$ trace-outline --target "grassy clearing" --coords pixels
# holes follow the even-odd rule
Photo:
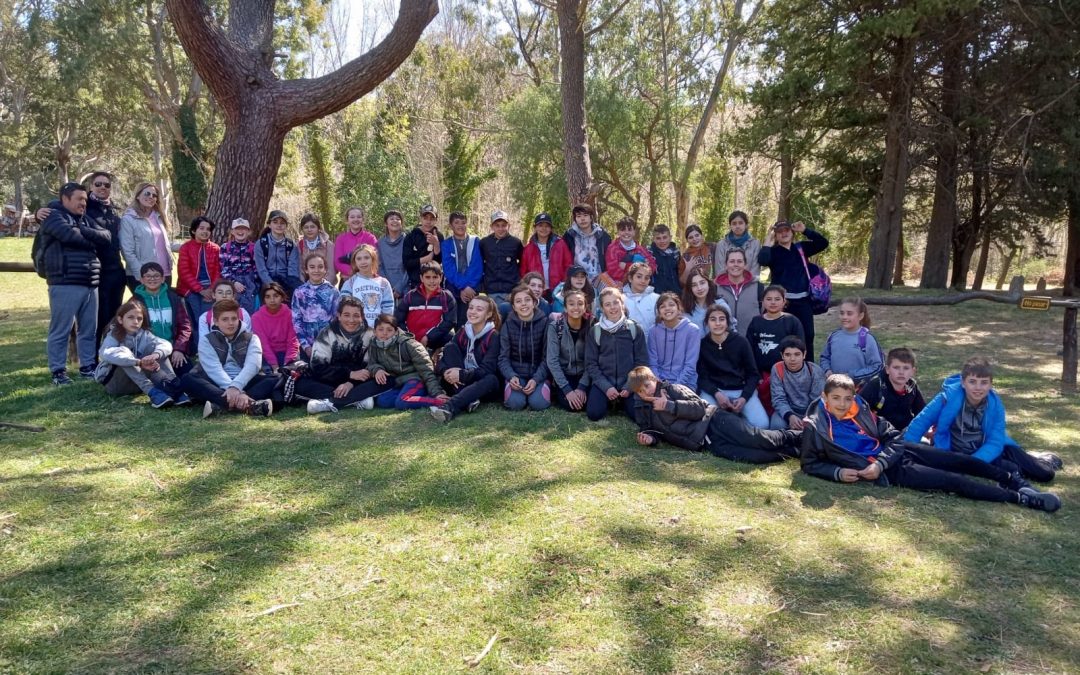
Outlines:
[[[921,379],[929,393],[972,351],[988,352],[1002,363],[997,383],[1011,411],[1010,430],[1022,443],[1060,452],[1069,464],[1054,486],[1067,505],[1053,516],[937,495],[830,484],[801,475],[794,464],[757,469],[680,451],[639,449],[623,419],[598,426],[559,412],[512,415],[490,407],[441,428],[423,414],[381,412],[309,417],[295,409],[271,420],[223,419],[203,423],[194,411],[154,411],[141,400],[109,399],[89,382],[55,391],[44,366],[44,283],[28,274],[0,276],[0,419],[47,426],[43,435],[0,430],[0,672],[442,672],[463,670],[496,632],[499,638],[477,669],[484,672],[1069,672],[1080,662],[1080,538],[1075,517],[1078,499],[1076,400],[1057,396],[1059,318],[978,303],[926,311],[875,309],[875,331],[886,345],[921,345]]]

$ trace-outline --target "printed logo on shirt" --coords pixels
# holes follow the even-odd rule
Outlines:
[[[779,343],[772,340],[767,337],[762,336],[758,343],[758,349],[760,354],[768,354],[779,347]]]

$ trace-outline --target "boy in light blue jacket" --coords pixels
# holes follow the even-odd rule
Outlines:
[[[992,366],[985,357],[972,357],[966,361],[960,374],[950,376],[943,383],[942,390],[909,425],[903,440],[918,443],[933,428],[932,445],[939,449],[967,454],[986,463],[998,465],[1010,472],[1018,470],[1027,478],[1040,482],[1049,482],[1063,465],[1062,459],[1052,453],[1028,453],[1006,433],[1005,406],[992,387]]]

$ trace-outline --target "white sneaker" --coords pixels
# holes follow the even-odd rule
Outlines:
[[[373,397],[369,397],[359,402],[359,407],[364,410],[372,410],[375,406],[375,402]]]
[[[338,412],[336,408],[329,399],[315,399],[307,401],[307,412],[310,414],[316,414],[326,412]]]

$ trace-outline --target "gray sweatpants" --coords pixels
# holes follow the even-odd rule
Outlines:
[[[51,316],[47,339],[47,358],[50,371],[54,372],[66,368],[68,336],[74,324],[77,328],[77,348],[80,367],[93,366],[96,360],[96,329],[98,306],[98,291],[96,287],[73,285],[51,285],[48,289]]]
[[[148,394],[151,388],[156,387],[161,389],[163,383],[177,378],[168,358],[159,359],[160,368],[153,372],[146,372],[137,366],[114,366],[112,377],[104,385],[106,393],[113,395],[132,395],[140,392]]]

